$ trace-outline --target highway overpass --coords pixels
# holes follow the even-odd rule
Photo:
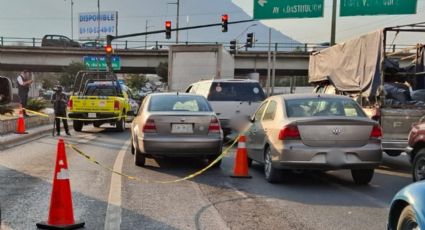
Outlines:
[[[21,47],[5,46],[0,48],[0,70],[5,71],[19,71],[23,69],[28,69],[34,72],[60,72],[72,62],[82,62],[84,56],[91,55],[104,55],[104,49],[64,48],[42,47]],[[121,56],[121,70],[116,72],[125,73],[155,73],[155,69],[159,63],[168,61],[168,50],[120,49],[116,49],[114,54]],[[276,76],[306,76],[308,67],[309,54],[305,52],[288,52],[278,51],[276,57]],[[266,51],[240,51],[235,57],[235,75],[242,75],[254,72],[259,72],[261,76],[267,75],[268,57]]]

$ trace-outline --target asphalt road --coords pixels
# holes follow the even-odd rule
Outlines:
[[[337,171],[325,173],[309,173],[293,174],[288,182],[277,184],[270,184],[265,181],[261,165],[255,163],[250,170],[253,179],[235,179],[230,177],[233,165],[233,154],[225,158],[221,168],[213,169],[189,181],[164,184],[154,182],[174,180],[195,172],[207,165],[200,159],[149,159],[145,168],[135,167],[129,147],[129,130],[122,134],[107,128],[88,128],[82,133],[73,133],[73,137],[64,137],[65,141],[73,144],[105,165],[133,176],[154,181],[149,183],[142,183],[115,175],[88,161],[67,147],[67,152],[73,198],[75,218],[86,221],[86,229],[327,229],[386,229],[389,202],[398,190],[411,183],[410,167],[406,155],[395,158],[387,157],[369,186],[358,186],[353,183],[349,171]],[[57,138],[45,136],[39,139],[0,152],[0,198],[2,229],[34,229],[37,222],[46,220],[48,213],[54,164],[56,153]]]

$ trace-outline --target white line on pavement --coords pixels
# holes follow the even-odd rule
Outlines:
[[[121,219],[121,196],[122,180],[121,176],[116,174],[112,174],[111,179],[109,195],[104,228],[106,230],[116,230],[120,229]],[[125,143],[118,154],[115,161],[113,169],[115,171],[121,172],[125,155],[130,144],[130,140],[125,142]]]

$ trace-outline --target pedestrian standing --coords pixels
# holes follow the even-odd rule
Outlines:
[[[63,93],[63,90],[62,86],[56,86],[55,91],[55,92],[52,96],[51,101],[53,104],[55,116],[56,133],[59,137],[60,133],[60,121],[62,118],[64,128],[66,133],[68,136],[70,135],[67,121],[66,117],[67,117],[66,113],[66,109],[68,100],[67,96]]]
[[[30,72],[27,70],[23,70],[17,78],[18,86],[18,94],[22,108],[26,108],[28,99],[28,95],[30,87],[31,83],[32,85],[33,80],[30,79]],[[25,109],[23,112],[24,116],[27,116]]]

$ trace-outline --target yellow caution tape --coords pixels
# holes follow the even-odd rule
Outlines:
[[[77,148],[73,145],[71,144],[67,144],[68,148],[69,147],[77,153],[85,158],[89,161],[93,163],[98,165],[104,169],[111,172],[112,173],[119,175],[126,178],[130,180],[133,180],[142,183],[166,184],[171,183],[175,183],[191,179],[195,177],[200,175],[209,169],[215,164],[228,154],[229,152],[238,141],[240,136],[240,134],[233,142],[230,146],[229,146],[212,162],[209,165],[202,169],[194,173],[182,178],[174,180],[166,181],[161,181],[149,180],[129,175],[128,175],[124,173],[115,171],[110,167],[104,165],[98,161],[93,157],[85,153]]]
[[[65,117],[55,116],[55,118],[57,118],[66,120],[70,120],[87,121],[98,121],[107,120],[120,119],[128,117],[126,116],[120,116],[108,118],[75,118]],[[45,117],[51,117],[48,114],[42,113],[39,112],[26,109],[23,109],[26,111],[33,114]]]

